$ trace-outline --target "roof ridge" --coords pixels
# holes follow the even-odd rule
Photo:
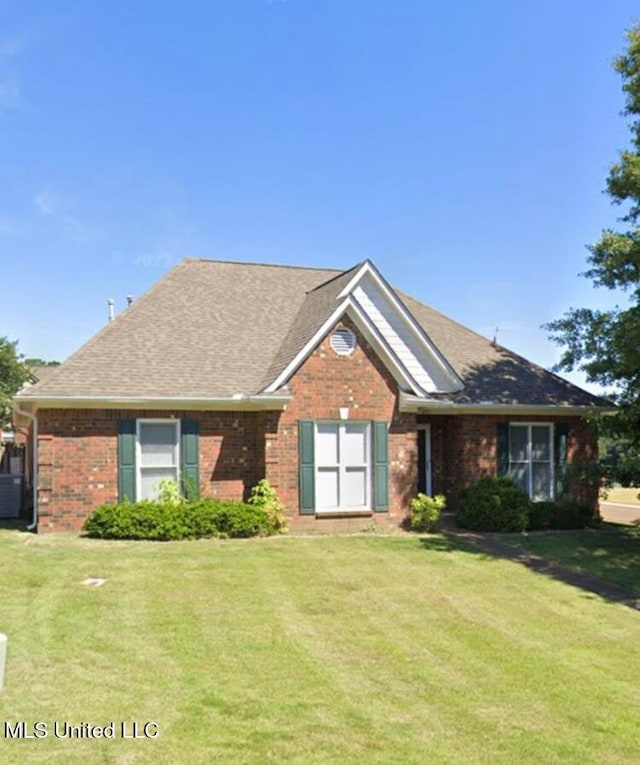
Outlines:
[[[300,266],[282,263],[269,263],[253,261],[248,261],[232,260],[189,256],[182,259],[181,263],[193,262],[216,263],[232,265],[253,266],[267,268],[279,268],[296,270],[301,271],[326,271],[336,272],[334,278],[344,272],[339,269],[315,266]]]
[[[341,278],[354,271],[361,267],[366,261],[361,261],[350,268],[339,272],[334,274],[331,278],[317,285],[310,290],[306,294],[308,295],[327,286],[337,279]],[[325,270],[334,270],[332,269],[322,269]]]

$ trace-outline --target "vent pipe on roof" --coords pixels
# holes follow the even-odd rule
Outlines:
[[[108,318],[109,322],[113,321],[114,317],[114,301],[111,297],[108,301]]]
[[[132,302],[133,304],[134,296],[132,295],[127,295],[126,299],[127,301],[128,306],[131,306]]]

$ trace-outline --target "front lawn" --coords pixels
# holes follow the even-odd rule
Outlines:
[[[601,501],[613,503],[627,504],[631,505],[640,506],[640,489],[637,487],[631,487],[629,488],[612,488],[604,490],[601,496]]]
[[[605,524],[602,530],[590,530],[570,532],[546,532],[542,534],[520,535],[509,538],[509,542],[535,555],[552,560],[579,571],[588,573],[610,582],[640,593],[640,529],[635,526]]]
[[[7,530],[0,533],[0,563],[3,591],[0,603],[0,630],[10,636],[6,686],[0,697],[0,761],[4,764],[175,764],[244,763],[429,764],[572,763],[601,765],[637,762],[640,745],[637,717],[640,668],[639,613],[441,536],[365,536],[156,543],[104,542],[59,535],[38,537]],[[151,721],[157,724],[157,738],[121,739],[55,738],[53,725],[115,725],[116,732]],[[29,740],[6,738],[6,724],[46,722],[48,736]],[[104,586],[84,586],[87,577],[106,578]]]

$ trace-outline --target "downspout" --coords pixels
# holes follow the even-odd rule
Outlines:
[[[21,409],[19,405],[14,402],[14,410],[17,415],[23,416],[30,420],[33,425],[33,453],[32,490],[33,504],[32,519],[31,523],[27,526],[27,531],[35,531],[38,521],[38,478],[39,474],[38,465],[38,421],[37,416],[26,410]]]

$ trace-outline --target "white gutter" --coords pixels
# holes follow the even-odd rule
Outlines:
[[[43,408],[130,408],[201,410],[269,410],[283,409],[293,398],[288,392],[274,395],[253,395],[235,394],[230,397],[143,397],[121,396],[55,396],[39,395],[16,397],[17,403],[26,402],[35,404]]]
[[[32,457],[33,461],[32,482],[32,496],[33,502],[32,521],[27,527],[28,532],[36,529],[38,521],[38,479],[39,475],[38,466],[38,420],[36,415],[26,410],[20,408],[19,404],[14,401],[14,412],[18,415],[24,416],[32,422],[33,426],[33,452]]]
[[[526,415],[553,415],[584,416],[590,413],[605,413],[615,411],[615,407],[581,405],[541,405],[519,404],[507,404],[489,401],[475,404],[458,403],[446,400],[431,400],[400,393],[399,410],[403,412],[411,412],[440,415],[499,414]]]

